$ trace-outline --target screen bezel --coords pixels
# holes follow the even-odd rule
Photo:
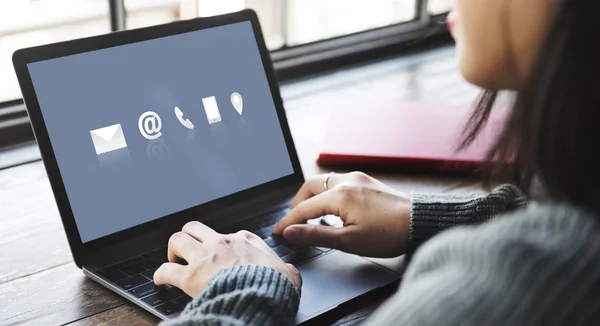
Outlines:
[[[30,120],[53,192],[75,262],[80,268],[86,261],[86,257],[91,257],[96,251],[142,235],[150,231],[175,224],[180,225],[199,216],[207,216],[220,208],[249,200],[258,195],[275,192],[284,187],[303,184],[304,178],[291,134],[270,55],[265,43],[257,15],[253,10],[246,9],[238,12],[205,18],[197,18],[132,30],[123,31],[97,36],[22,49],[15,52],[13,56],[13,63]],[[243,22],[250,21],[282,130],[293,169],[293,174],[187,209],[84,243],[81,239],[49,136],[27,66],[30,63],[144,41],[190,32]]]

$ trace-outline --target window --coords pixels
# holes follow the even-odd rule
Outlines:
[[[11,58],[14,51],[20,48],[106,33],[110,31],[124,28],[131,29],[166,23],[179,20],[221,14],[251,8],[257,12],[268,48],[273,52],[272,57],[281,80],[339,65],[355,63],[346,58],[355,57],[357,61],[364,60],[368,51],[376,50],[385,51],[392,45],[401,45],[418,39],[422,39],[444,30],[438,28],[440,20],[450,7],[451,0],[0,0],[0,148],[33,139],[24,108],[19,100],[21,95],[12,64]]]
[[[259,17],[264,34],[265,40],[269,49],[276,49],[282,47],[283,43],[281,20],[282,1],[278,0],[161,0],[124,0],[125,8],[127,13],[126,22],[126,28],[133,28],[144,27],[164,23],[182,19],[188,19],[196,17],[205,17],[237,11],[246,8],[251,8],[256,11]]]
[[[288,32],[287,45],[292,46],[340,36],[413,20],[416,16],[416,0],[381,0],[377,1],[367,0],[331,0],[327,1],[315,0],[289,0],[288,5],[288,19],[286,23]]]
[[[428,5],[428,11],[431,15],[435,15],[447,13],[451,8],[451,1],[449,0],[429,0]]]
[[[2,0],[0,4],[0,102],[21,98],[21,94],[12,65],[12,55],[15,50],[26,47],[110,32],[110,26],[108,16],[108,2],[103,0]]]
[[[258,14],[268,47],[273,50],[285,47],[295,46],[410,21],[416,19],[419,0],[262,0],[125,0],[125,7],[127,11],[127,28],[135,28],[158,24],[176,20],[215,15],[236,11],[245,8],[252,8]],[[432,0],[429,5],[431,14],[438,14],[447,11],[450,0]]]

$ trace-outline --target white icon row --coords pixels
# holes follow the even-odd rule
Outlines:
[[[113,151],[127,147],[127,145],[122,128],[120,124],[116,124],[90,131],[93,144],[97,155]],[[150,140],[154,140],[162,136],[162,120],[156,112],[148,111],[142,114],[138,120],[138,129],[143,137]],[[211,96],[202,99],[202,101],[209,124],[217,123],[221,121],[221,116],[215,96]],[[187,129],[195,129],[194,124],[188,119],[184,118],[184,114],[182,110],[175,106],[174,113],[180,123]],[[239,93],[235,92],[231,96],[231,102],[235,110],[242,116],[243,105],[242,98]]]

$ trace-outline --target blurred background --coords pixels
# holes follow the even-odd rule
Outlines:
[[[418,55],[427,49],[437,49],[454,43],[444,23],[452,0],[0,0],[0,162],[0,168],[39,159],[35,141],[12,64],[12,55],[17,49],[73,39],[215,15],[251,8],[257,12],[278,80],[283,86],[294,84],[294,89],[303,89],[305,84],[319,88],[315,76],[333,76],[350,67],[367,66],[371,63],[414,53]],[[378,94],[386,92],[400,96],[401,92],[389,92],[390,87],[407,92],[420,85],[419,93],[431,88],[437,95],[437,88],[444,87],[446,94],[465,93],[463,97],[472,100],[472,93],[461,81],[456,70],[455,58],[449,57],[428,68],[431,72],[418,74],[420,83],[415,82],[416,74],[409,84],[381,80],[371,83],[364,80],[358,87],[374,84],[383,85]],[[404,78],[399,76],[388,76],[386,80]]]
[[[0,102],[18,99],[21,97],[11,60],[12,53],[20,48],[106,33],[117,30],[138,28],[202,16],[211,16],[252,7],[259,16],[265,39],[270,50],[281,54],[279,58],[296,57],[316,52],[314,45],[326,40],[336,39],[338,43],[330,46],[338,49],[348,44],[362,41],[355,39],[343,40],[344,36],[358,36],[365,32],[404,25],[411,22],[419,22],[416,27],[392,30],[373,39],[381,39],[388,34],[400,35],[404,32],[427,27],[432,17],[445,14],[449,9],[450,0],[431,0],[427,1],[411,0],[118,0],[1,0],[0,5]],[[301,51],[303,46],[312,45],[313,49],[307,48]],[[426,11],[420,12],[424,3]],[[368,35],[363,35],[363,39],[369,39]],[[284,51],[294,49],[295,53]]]

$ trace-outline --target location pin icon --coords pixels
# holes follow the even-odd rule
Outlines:
[[[231,94],[231,102],[236,111],[241,115],[242,115],[243,107],[243,102],[242,98],[240,94],[236,92],[235,92]]]

